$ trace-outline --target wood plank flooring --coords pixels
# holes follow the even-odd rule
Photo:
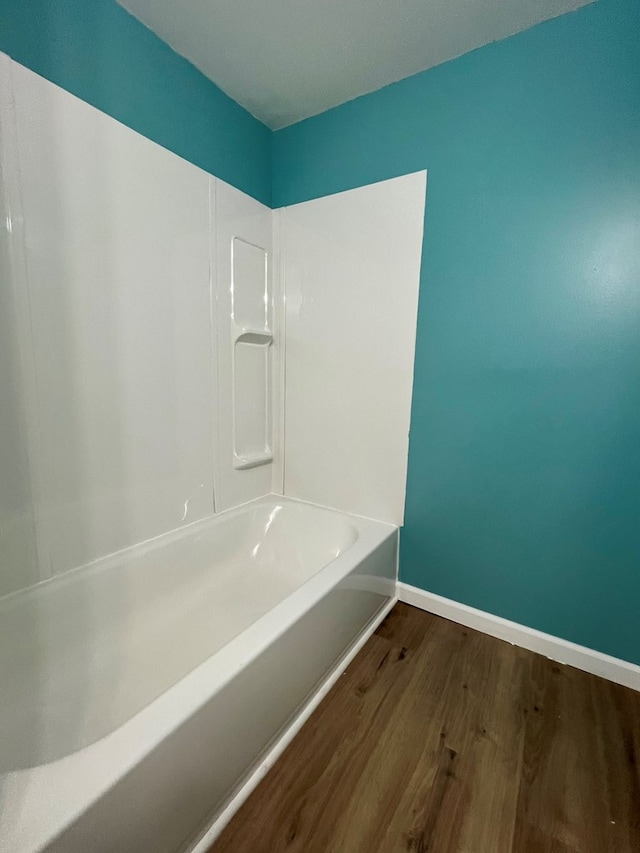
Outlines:
[[[400,603],[395,607],[282,756],[211,848],[211,853],[530,853],[640,853],[640,694]]]

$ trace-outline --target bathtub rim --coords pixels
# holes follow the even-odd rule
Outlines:
[[[358,528],[358,537],[352,545],[318,571],[230,641],[117,728],[93,743],[50,763],[0,774],[0,784],[27,794],[17,806],[11,802],[12,790],[8,791],[9,841],[16,843],[16,850],[40,851],[69,827],[183,723],[196,713],[216,693],[220,691],[245,667],[281,636],[383,542],[394,535],[399,539],[397,526],[284,496],[270,493],[203,521],[212,524],[220,518],[245,511],[253,505],[264,503],[283,503],[302,504],[341,516]],[[397,548],[391,599],[395,603],[395,584],[397,580]],[[58,794],[56,801],[51,802],[52,787]]]

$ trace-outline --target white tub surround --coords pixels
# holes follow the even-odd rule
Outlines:
[[[38,851],[177,851],[227,803],[273,741],[395,594],[397,531],[391,526],[270,495],[179,532],[6,598],[2,603],[1,679],[5,698],[0,725],[2,766],[3,846],[14,853]]]
[[[395,600],[398,531],[403,512],[413,357],[426,176],[422,172],[274,212],[0,54],[0,306],[0,389],[9,406],[0,416],[0,663],[0,847],[15,853],[174,853],[207,844]]]
[[[403,520],[413,362],[427,173],[419,172],[274,211],[140,135],[6,57],[0,55],[0,142],[3,216],[7,224],[2,242],[3,353],[0,384],[13,404],[0,449],[8,485],[0,484],[0,555],[12,564],[0,578],[0,595],[63,572],[273,491],[399,525]]]

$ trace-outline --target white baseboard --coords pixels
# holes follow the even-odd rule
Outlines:
[[[398,581],[397,594],[400,601],[495,637],[549,658],[636,690],[640,692],[640,666],[519,624]]]
[[[371,619],[347,651],[340,659],[300,710],[277,738],[266,754],[262,756],[251,773],[222,810],[215,817],[207,829],[189,849],[189,853],[206,853],[219,835],[281,755],[360,650],[375,631],[397,602],[398,598],[393,598],[386,603]]]

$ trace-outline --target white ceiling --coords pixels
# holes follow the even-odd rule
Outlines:
[[[529,27],[537,23],[587,5],[591,0],[119,0],[120,3],[260,120],[275,130]]]

